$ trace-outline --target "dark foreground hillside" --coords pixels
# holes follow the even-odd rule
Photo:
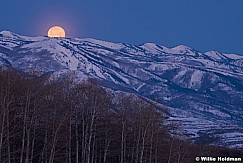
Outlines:
[[[90,81],[79,83],[73,83],[70,77],[65,77],[61,80],[55,80],[51,81],[47,78],[39,76],[34,73],[26,74],[10,70],[0,70],[0,163],[108,163],[177,163],[186,163],[195,162],[196,156],[231,157],[238,157],[243,156],[243,151],[231,149],[225,149],[209,146],[205,144],[194,144],[176,139],[170,137],[167,131],[171,126],[165,125],[163,113],[157,111],[156,106],[150,104],[137,97],[130,95],[121,93],[115,96],[103,88]]]

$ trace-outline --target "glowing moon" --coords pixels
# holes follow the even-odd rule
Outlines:
[[[62,28],[58,26],[53,26],[55,27],[51,27],[48,31],[48,37],[53,38],[65,37],[65,30]]]

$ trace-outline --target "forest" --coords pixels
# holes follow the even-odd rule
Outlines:
[[[125,93],[115,93],[100,86],[91,80],[77,82],[67,75],[57,79],[50,79],[49,76],[41,75],[37,72],[25,73],[13,70],[0,69],[0,163],[186,163],[195,162],[195,157],[200,156],[227,156],[238,157],[243,156],[243,152],[240,150],[211,146],[206,143],[198,144],[171,136],[169,131],[176,126],[166,124],[166,115],[157,107],[141,98],[131,94]]]

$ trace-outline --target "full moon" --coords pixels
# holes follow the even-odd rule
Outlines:
[[[53,38],[65,37],[65,33],[64,29],[58,26],[53,26],[55,27],[51,27],[48,31],[48,37]]]

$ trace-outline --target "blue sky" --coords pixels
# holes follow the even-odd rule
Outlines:
[[[0,31],[5,30],[9,30],[16,33],[29,36],[33,36],[46,35],[48,30],[51,26],[58,25],[63,27],[66,31],[68,37],[77,37],[84,38],[89,37],[108,41],[129,43],[134,44],[141,44],[145,42],[152,42],[170,47],[176,46],[181,44],[186,45],[203,52],[211,50],[215,50],[227,53],[232,53],[243,54],[243,0],[147,0],[82,0],[42,0],[38,1],[32,0],[1,0]]]

